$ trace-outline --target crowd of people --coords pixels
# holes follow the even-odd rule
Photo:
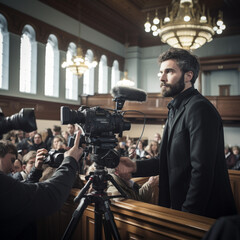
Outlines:
[[[71,145],[71,141],[74,141],[74,135],[77,130],[79,130],[77,126],[73,124],[67,124],[67,131],[62,131],[60,126],[54,125],[52,129],[48,128],[41,132],[35,131],[28,133],[18,130],[13,130],[3,137],[17,147],[18,153],[16,160],[14,162],[14,166],[11,173],[8,174],[18,181],[23,181],[32,183],[46,180],[52,176],[58,166],[52,167],[54,166],[49,165],[47,161],[36,161],[36,154],[39,149],[46,149],[46,156],[54,151],[63,153],[69,149]],[[157,156],[161,139],[161,135],[157,133],[153,136],[153,140],[146,144],[141,140],[134,141],[133,139],[129,138],[124,141],[120,138],[115,150],[117,150],[120,156],[130,157],[132,159],[149,159]],[[155,186],[157,186],[158,176],[150,178],[146,183],[143,188],[140,187],[136,188],[137,184],[132,182],[132,175],[125,178],[121,176],[116,176],[113,169],[108,169],[111,173],[114,179],[121,183],[122,188],[129,193],[128,197],[138,200],[144,200],[145,202],[157,203],[157,199],[153,202],[153,197],[147,197],[153,194]],[[90,154],[86,154],[79,163],[79,174],[83,175],[87,175],[94,164],[91,159]],[[110,183],[108,192],[113,195],[116,190]],[[142,189],[148,189],[144,191]]]
[[[18,156],[14,163],[13,176],[14,178],[22,180],[26,180],[26,177],[34,165],[35,158],[30,156],[36,156],[36,151],[43,148],[49,151],[52,149],[60,152],[64,152],[69,149],[71,139],[74,140],[74,134],[78,128],[73,124],[68,124],[66,131],[61,131],[61,126],[54,125],[52,129],[48,128],[41,132],[34,131],[29,133],[24,132],[20,130],[16,131],[13,130],[3,137],[13,143],[17,148],[18,152]],[[152,140],[148,141],[147,144],[141,140],[136,140],[129,138],[125,140],[119,139],[118,145],[116,148],[120,155],[121,156],[130,157],[130,159],[150,159],[158,156],[161,139],[161,134],[155,133]],[[240,170],[240,147],[236,146],[230,147],[227,144],[225,147],[225,154],[227,169]],[[92,162],[88,155],[80,164],[80,173],[85,175]],[[20,176],[17,172],[21,172]]]
[[[15,178],[16,172],[22,172],[21,175],[25,174],[24,175],[21,180],[26,180],[26,173],[30,173],[28,169],[32,170],[29,166],[33,167],[34,165],[35,158],[30,156],[36,156],[36,151],[43,148],[47,150],[47,151],[54,150],[61,152],[64,152],[69,149],[70,144],[71,145],[70,141],[74,139],[74,133],[79,129],[73,124],[67,124],[67,131],[62,131],[60,126],[54,125],[52,129],[48,128],[41,132],[34,131],[29,133],[24,132],[20,130],[13,130],[4,136],[4,138],[12,143],[17,147],[18,153],[18,158],[14,161],[14,166],[13,173]],[[121,156],[128,156],[132,159],[149,159],[157,156],[159,149],[161,139],[161,135],[157,133],[153,136],[153,140],[150,140],[148,144],[145,143],[141,140],[134,141],[133,139],[129,138],[124,140],[120,139],[116,148],[120,155]],[[80,173],[85,174],[92,163],[89,157],[87,157],[81,165]],[[19,174],[17,174],[19,179]]]

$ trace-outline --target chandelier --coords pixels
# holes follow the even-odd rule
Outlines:
[[[218,17],[216,21],[210,17],[209,10],[205,15],[205,6],[200,6],[197,0],[174,0],[170,12],[168,12],[168,8],[166,8],[166,15],[163,20],[158,18],[158,9],[155,10],[155,16],[151,25],[148,11],[147,20],[144,26],[146,32],[152,32],[153,36],[159,36],[162,42],[167,44],[173,47],[193,50],[199,48],[207,42],[211,41],[214,33],[221,34],[226,27],[223,21],[223,14],[219,11]]]
[[[134,87],[135,84],[132,80],[128,79],[128,72],[126,71],[124,71],[124,75],[123,79],[119,80],[116,85],[117,86]]]
[[[93,60],[95,61],[90,62],[87,57],[84,57],[83,54],[82,47],[81,49],[80,44],[77,48],[77,53],[75,56],[74,55],[70,61],[64,61],[62,64],[62,68],[65,68],[70,70],[74,75],[81,76],[85,73],[84,72],[88,70],[89,69],[93,68],[97,66],[97,61]]]

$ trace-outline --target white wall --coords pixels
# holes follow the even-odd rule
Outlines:
[[[240,146],[240,128],[238,127],[224,127],[224,131],[225,145],[233,146],[236,145]]]
[[[129,69],[129,78],[137,80],[138,86],[148,92],[154,93],[159,92],[159,81],[157,77],[159,70],[159,66],[157,61],[160,54],[168,49],[170,47],[167,45],[158,46],[143,48],[130,47],[126,49],[126,54],[125,69]],[[235,36],[219,38],[214,39],[212,42],[206,44],[199,49],[195,50],[193,53],[199,57],[217,56],[224,55],[231,55],[240,54],[240,35]],[[220,73],[221,78],[213,73],[213,87],[211,87],[212,91],[217,91],[215,85],[215,79],[219,79],[222,84],[230,84],[234,86],[234,95],[240,95],[240,90],[238,86],[235,90],[235,86],[239,84],[239,75],[237,71],[233,73]],[[140,60],[137,66],[134,56],[138,56]],[[137,76],[133,74],[137,72],[136,69],[140,69],[140,74]],[[210,95],[216,92],[210,93]],[[132,68],[136,68],[135,70]],[[237,88],[237,92],[235,92]]]
[[[219,85],[230,85],[230,94],[231,96],[235,96],[240,95],[240,74],[238,70],[221,70],[217,71],[213,71],[206,73],[202,79],[203,86],[202,84],[202,91],[203,95],[210,96],[219,96]]]

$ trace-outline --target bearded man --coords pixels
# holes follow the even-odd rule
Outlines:
[[[217,218],[221,216],[236,214],[236,209],[232,193],[228,175],[224,153],[224,143],[223,126],[221,118],[214,106],[194,88],[194,84],[198,76],[199,70],[199,63],[197,57],[193,55],[188,51],[181,49],[171,48],[166,52],[159,56],[160,70],[159,75],[161,92],[164,97],[173,97],[172,101],[168,104],[169,112],[164,131],[158,156],[149,160],[132,162],[127,158],[121,158],[117,171],[122,174],[129,172],[133,172],[135,177],[140,176],[148,176],[159,175],[159,205],[161,206],[205,216],[213,218]]]

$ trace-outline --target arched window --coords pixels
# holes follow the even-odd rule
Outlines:
[[[98,89],[98,93],[107,93],[108,87],[108,74],[107,59],[105,55],[102,55],[101,60],[100,58],[99,69],[99,76]]]
[[[83,79],[83,94],[92,95],[94,95],[94,67],[89,68],[84,74]],[[88,49],[86,53],[86,54],[85,58],[91,63],[93,62],[94,58],[94,56],[92,50]]]
[[[23,29],[21,38],[20,53],[20,87],[19,85],[20,92],[24,92],[29,93],[36,94],[36,86],[37,70],[36,72],[37,66],[37,44],[35,40],[35,32],[33,28],[29,25],[26,25]]]
[[[0,14],[0,89],[3,89],[8,90],[9,82],[9,34],[7,28],[7,22],[4,16]]]
[[[66,69],[66,78],[65,93],[66,99],[74,100],[78,100],[78,77],[72,73],[72,71],[67,68]],[[69,62],[72,58],[72,57],[76,55],[77,48],[75,43],[70,43],[68,49],[66,57],[67,62]]]
[[[59,97],[59,58],[58,43],[57,39],[55,35],[51,34],[48,39],[48,41],[46,45],[45,60],[45,94],[46,96]]]
[[[117,83],[120,79],[120,77],[119,64],[117,60],[114,60],[112,68],[111,77],[111,88],[115,87]]]

